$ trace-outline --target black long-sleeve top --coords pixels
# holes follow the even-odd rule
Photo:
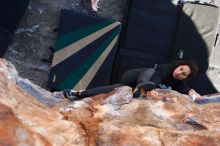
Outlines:
[[[161,83],[173,87],[171,88],[179,92],[184,94],[188,94],[189,90],[191,89],[187,84],[185,81],[178,80],[173,77],[173,71],[176,69],[178,62],[172,62],[174,63],[158,65],[155,70],[155,72],[151,79],[151,81],[155,83],[156,87]]]

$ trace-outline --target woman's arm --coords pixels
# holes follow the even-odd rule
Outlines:
[[[193,89],[190,89],[188,95],[194,98],[192,99],[194,100],[198,100],[203,97]],[[145,94],[146,96],[151,97],[155,97],[159,95],[159,93],[157,91],[153,90],[149,91],[148,90]]]

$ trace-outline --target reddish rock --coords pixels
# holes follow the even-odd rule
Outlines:
[[[172,91],[157,89],[160,93],[157,98],[150,98],[146,99],[142,98],[136,99],[132,98],[131,88],[125,86],[114,91],[108,94],[101,94],[94,97],[76,101],[70,101],[66,99],[60,99],[53,97],[51,93],[35,85],[30,82],[19,77],[14,68],[10,63],[4,60],[0,60],[0,127],[0,146],[11,145],[35,145],[39,146],[43,145],[66,146],[107,146],[169,146],[173,145],[178,146],[218,146],[220,142],[220,103],[198,104],[193,102],[188,96]]]
[[[51,145],[43,136],[37,133],[35,133],[22,123],[18,120],[10,108],[5,105],[1,104],[0,105],[0,144],[1,146],[16,145]]]

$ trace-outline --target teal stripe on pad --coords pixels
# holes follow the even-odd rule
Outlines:
[[[100,30],[101,29],[115,22],[114,20],[107,20],[105,21],[104,21],[100,23],[86,27],[87,28],[80,29],[77,31],[71,32],[61,36],[58,36],[56,42],[56,46],[54,50],[56,51],[60,50],[73,43],[93,33]]]

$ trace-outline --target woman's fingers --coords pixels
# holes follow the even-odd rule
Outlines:
[[[158,92],[154,90],[150,90],[152,91],[147,91],[146,94],[146,96],[152,96],[150,97],[158,96]]]

